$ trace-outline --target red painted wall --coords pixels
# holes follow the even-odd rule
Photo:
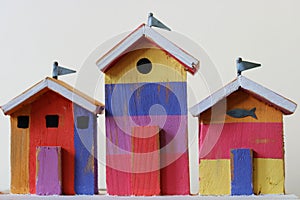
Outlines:
[[[62,190],[63,194],[75,194],[74,187],[74,158],[75,154],[74,145],[74,126],[73,119],[72,102],[53,92],[50,91],[43,95],[39,99],[32,103],[32,106],[30,120],[30,147],[29,164],[30,162],[29,171],[30,193],[34,194],[36,191],[35,183],[36,165],[36,146],[62,146]],[[46,121],[45,116],[51,114],[55,114],[59,115],[59,124],[58,128],[46,128]]]

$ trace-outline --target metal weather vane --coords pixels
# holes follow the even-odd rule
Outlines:
[[[155,27],[156,27],[170,31],[171,31],[171,29],[161,22],[156,18],[153,16],[153,13],[149,13],[148,18],[148,24],[146,24],[150,27],[154,26]]]
[[[243,71],[247,70],[261,66],[261,64],[257,63],[250,62],[246,61],[243,61],[242,58],[238,57],[240,58],[237,58],[236,63],[237,71],[237,75],[240,76],[242,72]]]
[[[57,61],[55,61],[53,65],[52,77],[55,79],[58,79],[58,76],[64,75],[72,73],[76,73],[76,71],[71,69],[68,69],[64,67],[59,66]]]

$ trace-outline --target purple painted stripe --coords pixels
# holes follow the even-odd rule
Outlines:
[[[161,153],[176,153],[185,152],[187,149],[187,116],[179,115],[180,116],[175,116],[136,116],[110,117],[106,117],[107,151],[107,155],[116,154],[130,154],[132,151],[132,144],[131,140],[132,130],[133,127],[142,126],[158,126],[161,130],[160,135],[160,139]]]
[[[38,163],[37,170],[38,170],[36,179],[36,194],[41,195],[53,195],[57,194],[57,195],[61,194],[61,185],[60,176],[61,172],[60,159],[60,147],[37,147],[37,165]]]

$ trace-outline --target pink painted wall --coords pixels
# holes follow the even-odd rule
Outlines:
[[[243,148],[248,148],[254,150],[254,158],[267,158],[282,159],[284,155],[283,148],[283,124],[279,122],[277,123],[262,123],[244,122],[242,123],[225,123],[221,129],[220,124],[200,124],[200,136],[199,140],[200,150],[201,159],[230,159],[230,149]],[[221,133],[218,132],[221,130]]]

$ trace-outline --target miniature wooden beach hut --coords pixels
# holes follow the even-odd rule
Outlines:
[[[52,194],[94,194],[98,193],[97,175],[97,125],[96,117],[103,109],[103,104],[87,96],[65,83],[61,81],[51,78],[46,78],[9,102],[2,107],[3,112],[11,117],[11,193],[20,194],[39,194],[43,195]]]
[[[199,133],[200,163],[199,167],[200,177],[200,195],[241,195],[262,194],[284,194],[284,168],[283,115],[292,114],[296,108],[296,104],[285,98],[245,77],[240,75],[235,80],[211,95],[190,109],[192,115],[199,118]]]
[[[97,61],[100,70],[105,73],[105,103],[107,147],[106,156],[107,192],[111,195],[181,195],[190,193],[189,184],[189,172],[187,130],[187,72],[194,74],[199,66],[199,61],[174,44],[148,25],[142,24]]]

